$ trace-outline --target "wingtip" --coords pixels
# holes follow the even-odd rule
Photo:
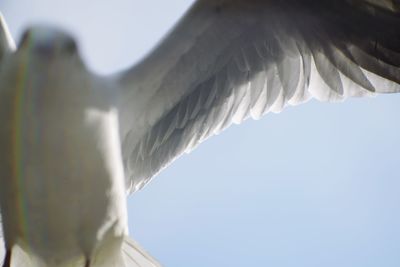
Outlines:
[[[8,50],[12,52],[13,51],[16,49],[16,46],[14,41],[11,35],[8,27],[3,14],[0,10],[0,41],[2,42],[2,46],[5,46]]]

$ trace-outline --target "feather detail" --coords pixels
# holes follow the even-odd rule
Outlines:
[[[139,188],[180,155],[193,149],[200,143],[234,123],[240,123],[250,117],[257,119],[269,112],[280,112],[287,106],[306,102],[312,97],[322,101],[341,101],[352,96],[367,96],[376,93],[392,93],[400,91],[400,14],[397,2],[388,0],[381,1],[369,0],[311,1],[307,0],[263,1],[256,0],[238,1],[222,0],[218,2],[222,7],[221,12],[215,12],[217,3],[209,0],[198,0],[170,35],[146,58],[137,66],[120,75],[121,99],[140,99],[140,103],[120,106],[121,118],[129,118],[132,122],[123,121],[122,125],[134,125],[133,129],[120,129],[124,143],[122,147],[126,169],[127,184]],[[152,68],[161,73],[156,75],[142,73],[151,73]]]

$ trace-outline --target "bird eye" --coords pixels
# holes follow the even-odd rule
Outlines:
[[[64,47],[64,51],[68,53],[69,54],[71,54],[76,53],[77,49],[77,46],[75,41],[71,39],[72,40],[68,40],[65,44]]]

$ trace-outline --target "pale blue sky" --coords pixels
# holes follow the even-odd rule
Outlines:
[[[207,267],[218,266],[245,267],[249,266],[300,267],[396,267],[400,266],[400,219],[398,206],[400,202],[400,141],[399,134],[400,94],[369,99],[353,99],[341,104],[327,104],[314,102],[285,110],[282,114],[265,116],[261,121],[249,121],[240,126],[235,126],[204,143],[194,152],[179,159],[141,192],[130,198],[129,207],[131,233],[147,250],[167,267]],[[101,73],[109,73],[132,64],[151,48],[182,14],[192,1],[182,0],[129,0],[64,1],[46,0],[1,0],[0,5],[15,38],[19,37],[23,28],[32,23],[51,23],[67,29],[77,37],[90,68]]]

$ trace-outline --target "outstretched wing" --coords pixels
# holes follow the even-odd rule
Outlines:
[[[170,34],[141,63],[117,77],[121,89],[119,101],[122,147],[128,186],[133,191],[140,189],[158,172],[182,153],[190,151],[209,136],[220,132],[233,123],[239,123],[250,117],[257,119],[269,112],[280,112],[285,106],[301,104],[313,97],[322,101],[339,101],[351,96],[361,96],[379,93],[400,92],[400,12],[395,0],[319,0],[198,0]]]
[[[1,13],[0,14],[0,68],[3,61],[6,55],[11,53],[15,51],[15,45],[10,33],[9,32],[7,25]]]

